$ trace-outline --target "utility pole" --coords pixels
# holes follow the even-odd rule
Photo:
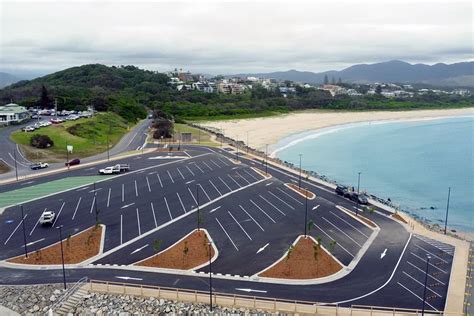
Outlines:
[[[357,192],[359,195],[360,190],[359,192],[360,188],[360,178],[361,172],[358,172],[358,183]]]
[[[14,159],[15,169],[16,181],[20,180],[18,178],[17,160],[16,155],[16,148],[14,148]]]
[[[301,188],[301,182],[302,166],[301,162],[302,158],[302,154],[299,154],[299,178],[298,187]]]
[[[24,243],[25,257],[28,258],[28,253],[26,239],[25,223],[25,219],[23,209],[23,205],[20,205],[22,218],[22,223],[23,235]]]
[[[68,143],[66,138],[66,163],[69,171],[70,166],[69,163],[69,156]]]
[[[64,289],[66,289],[66,279],[65,272],[64,255],[62,239],[62,229],[63,225],[61,225],[57,227],[59,230],[60,245],[61,251],[62,266],[63,276],[63,281]]]
[[[213,242],[208,242],[209,251],[208,249],[209,255],[209,292],[210,298],[209,296],[210,302],[210,311],[212,312],[213,307],[212,294],[212,256],[211,252],[212,248],[211,249],[212,243]]]
[[[450,195],[451,188],[450,186],[448,189],[448,195],[447,202],[446,213],[445,222],[444,233],[446,236],[447,230],[448,215],[449,211]]]
[[[426,295],[427,282],[428,274],[429,264],[429,260],[431,259],[430,255],[428,255],[426,261],[425,279],[424,282],[423,300],[422,309],[422,316],[424,316],[425,307]]]

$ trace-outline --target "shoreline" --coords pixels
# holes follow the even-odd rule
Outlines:
[[[349,125],[357,123],[361,124],[365,123],[376,124],[406,121],[415,121],[439,119],[464,116],[474,116],[474,107],[469,108],[436,110],[385,111],[343,112],[316,110],[299,111],[271,117],[217,121],[204,121],[199,123],[200,126],[222,132],[226,136],[235,139],[239,139],[249,146],[258,150],[264,150],[267,144],[272,148],[283,139],[306,132],[313,132],[314,133],[323,129]]]

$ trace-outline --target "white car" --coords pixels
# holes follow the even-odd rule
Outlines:
[[[104,175],[109,174],[113,174],[120,173],[120,166],[118,165],[114,166],[110,166],[99,170],[99,174],[103,174]]]
[[[52,211],[47,211],[47,210],[43,212],[39,220],[39,223],[43,225],[50,224],[54,224],[54,222],[56,214]]]

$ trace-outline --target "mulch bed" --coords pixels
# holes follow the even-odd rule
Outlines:
[[[301,188],[300,189],[297,185],[290,183],[288,183],[287,186],[288,186],[292,189],[298,192],[304,196],[307,194],[307,198],[310,199],[314,199],[316,197],[314,193],[308,190]]]
[[[391,215],[391,217],[400,221],[406,224],[408,223],[402,216],[397,213],[395,213]]]
[[[197,231],[197,230],[178,243],[164,251],[136,264],[136,265],[143,266],[164,268],[188,270],[209,262],[209,248],[207,236],[203,230]],[[210,256],[214,257],[214,250],[212,246]],[[187,252],[184,250],[187,248]]]
[[[77,264],[99,254],[100,249],[102,230],[101,226],[96,227],[94,226],[85,231],[63,240],[64,260],[65,264]],[[15,263],[39,265],[58,264],[62,264],[60,243],[29,253],[28,258],[23,255],[7,260],[8,262]]]
[[[259,276],[263,277],[289,279],[311,279],[325,277],[333,274],[339,271],[343,268],[340,263],[339,263],[330,256],[323,247],[319,246],[310,238],[301,237],[294,247],[289,257],[287,255],[274,266],[260,274]],[[317,255],[315,259],[315,246],[317,250]]]

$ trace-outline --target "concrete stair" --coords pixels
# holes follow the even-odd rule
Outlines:
[[[66,301],[61,304],[60,308],[55,311],[54,312],[55,315],[66,315],[88,294],[88,291],[82,288],[79,288],[76,292],[69,297]]]

